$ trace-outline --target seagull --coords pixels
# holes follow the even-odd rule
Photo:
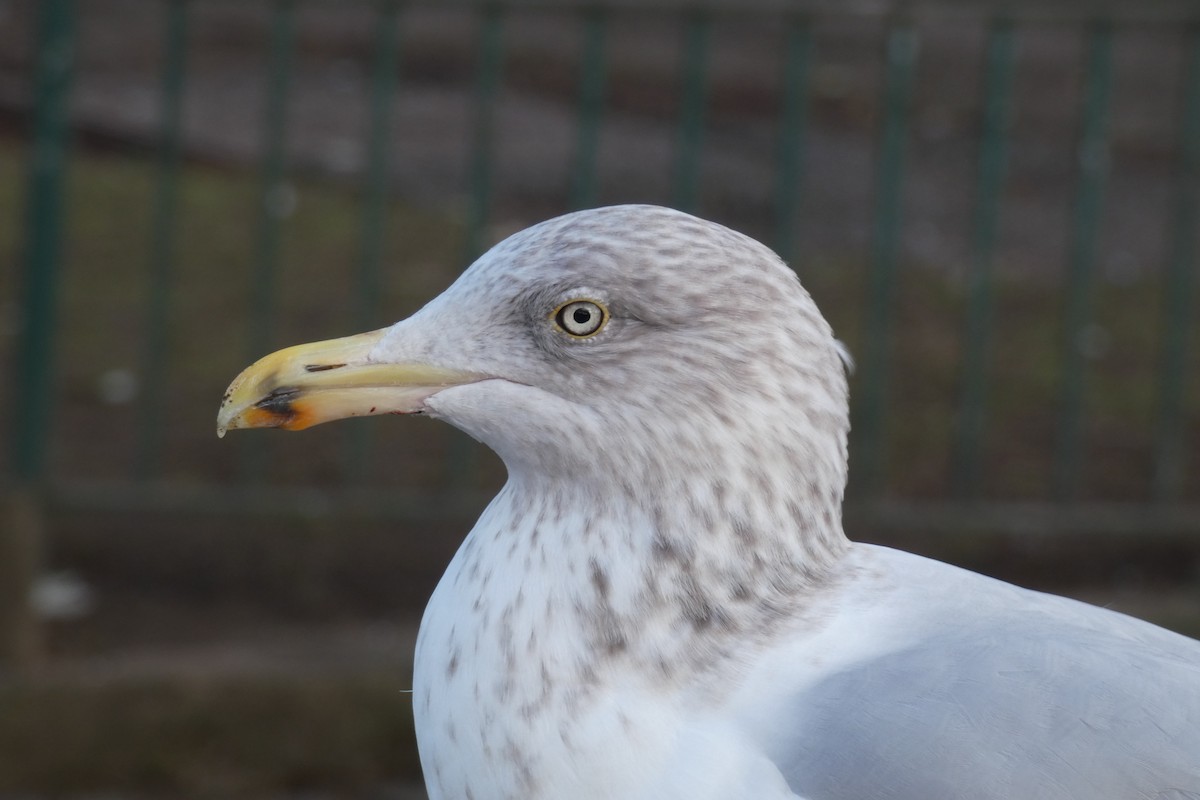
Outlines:
[[[1119,613],[1014,586],[917,555],[847,540],[840,517],[848,469],[848,394],[845,364],[830,327],[791,269],[765,246],[726,227],[663,207],[628,205],[579,211],[538,224],[501,241],[418,313],[380,331],[281,350],[254,363],[234,380],[220,404],[217,431],[257,427],[300,429],[334,419],[377,414],[423,414],[444,420],[492,448],[506,464],[508,479],[462,543],[431,598],[421,624],[415,653],[413,711],[422,767],[431,800],[783,800],[1000,800],[1200,800],[1200,642]]]

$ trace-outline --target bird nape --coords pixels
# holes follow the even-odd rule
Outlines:
[[[413,695],[418,744],[430,798],[733,799],[836,798],[1061,800],[1200,799],[1200,643],[1115,612],[1023,589],[918,556],[846,540],[841,523],[849,427],[845,370],[832,331],[792,271],[764,245],[719,225],[658,206],[619,206],[566,214],[513,235],[482,256],[447,290],[410,318],[369,334],[289,348],[258,361],[235,379],[221,403],[217,432],[246,427],[301,428],[342,417],[417,412],[446,420],[494,449],[505,462],[509,479],[463,542],[430,600],[418,636]]]

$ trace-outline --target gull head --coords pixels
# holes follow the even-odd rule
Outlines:
[[[662,207],[630,205],[575,212],[535,225],[504,240],[481,257],[444,292],[411,317],[379,331],[279,351],[255,363],[233,381],[218,411],[218,432],[245,427],[301,428],[338,418],[387,413],[425,413],[453,424],[497,451],[514,478],[619,483],[624,492],[651,493],[701,479],[704,494],[725,494],[738,482],[760,492],[796,490],[839,508],[845,480],[848,421],[845,372],[834,335],[792,270],[764,245],[718,224]]]

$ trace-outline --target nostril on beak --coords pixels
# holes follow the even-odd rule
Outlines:
[[[299,396],[300,392],[296,387],[281,387],[273,390],[266,396],[255,403],[252,407],[277,414],[284,415],[292,413],[291,403]]]
[[[305,371],[310,373],[326,371],[344,367],[345,363],[337,363],[333,364],[308,364],[304,366]]]

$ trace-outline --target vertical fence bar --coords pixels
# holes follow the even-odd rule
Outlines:
[[[891,29],[887,39],[886,76],[883,101],[884,115],[880,146],[874,217],[874,231],[862,377],[856,426],[859,433],[856,453],[860,485],[869,493],[878,493],[883,486],[885,453],[884,409],[890,358],[889,338],[892,322],[900,235],[901,197],[903,181],[903,160],[915,74],[918,46],[918,35],[910,23],[906,22]]]
[[[170,0],[166,6],[164,47],[165,59],[161,88],[161,127],[150,252],[148,302],[141,365],[142,393],[139,436],[135,472],[138,479],[145,480],[158,469],[161,450],[165,386],[167,381],[168,324],[174,266],[174,248],[178,202],[178,178],[181,156],[181,103],[185,72],[187,25],[187,0]]]
[[[463,266],[468,265],[484,251],[485,231],[490,212],[494,152],[496,95],[501,81],[503,66],[502,11],[499,5],[487,5],[482,12],[479,49],[480,59],[477,70],[470,173],[470,196],[467,220]]]
[[[1091,28],[1079,155],[1079,175],[1072,231],[1064,329],[1064,364],[1058,425],[1058,439],[1053,483],[1055,498],[1066,501],[1076,496],[1080,488],[1083,445],[1083,411],[1086,371],[1084,339],[1091,320],[1095,261],[1103,193],[1108,173],[1108,125],[1112,78],[1112,28],[1109,22],[1097,22]]]
[[[295,32],[295,5],[293,0],[278,0],[274,8],[270,47],[270,64],[264,130],[264,151],[261,169],[261,194],[255,268],[251,295],[252,305],[249,351],[251,358],[258,358],[269,348],[275,324],[276,308],[275,293],[281,234],[281,221],[290,209],[284,178],[286,111],[290,85]]]
[[[247,357],[250,362],[262,356],[270,347],[276,320],[276,291],[282,220],[290,211],[291,198],[284,180],[286,117],[295,34],[295,0],[278,0],[273,7],[270,42],[270,59],[265,112],[263,161],[261,167],[261,192],[255,262],[252,278],[247,346]],[[261,474],[265,451],[260,442],[255,446],[244,446],[241,451],[243,476],[255,478]]]
[[[699,181],[699,166],[703,135],[707,87],[706,77],[711,24],[711,16],[703,11],[694,11],[687,14],[683,66],[683,89],[672,200],[673,205],[679,210],[690,211],[696,209]]]
[[[952,480],[953,492],[960,497],[976,497],[979,488],[981,443],[984,425],[993,301],[993,265],[1001,198],[1008,156],[1008,139],[1015,58],[1015,39],[1011,20],[1003,19],[993,24],[989,31],[985,69],[983,129],[972,233],[972,253],[967,280],[967,308],[962,381]]]
[[[1164,283],[1163,355],[1159,385],[1158,421],[1154,462],[1154,498],[1161,502],[1177,499],[1180,494],[1184,475],[1186,434],[1184,418],[1191,322],[1194,316],[1197,228],[1200,224],[1200,81],[1200,24],[1192,23],[1187,37],[1188,48],[1180,124],[1179,146],[1180,152],[1176,179],[1171,236],[1171,255]]]
[[[776,251],[785,262],[792,263],[795,255],[795,227],[801,189],[803,160],[806,147],[809,66],[811,55],[811,33],[809,19],[795,17],[789,20],[783,80],[783,92],[777,160],[777,181],[775,189],[776,230],[775,239]]]
[[[364,330],[378,324],[378,300],[381,289],[380,277],[390,180],[389,169],[389,139],[392,106],[396,90],[398,66],[400,62],[397,0],[378,0],[375,29],[376,33],[364,181],[364,197],[359,264],[354,304],[354,327]],[[366,478],[370,452],[370,431],[364,420],[352,420],[347,447],[347,472],[356,482]]]
[[[595,204],[597,193],[597,155],[599,130],[603,113],[606,65],[605,60],[605,45],[607,22],[607,12],[597,6],[586,11],[578,113],[578,134],[574,167],[572,173],[570,205],[575,209],[590,207]]]
[[[483,251],[491,201],[494,152],[496,98],[502,78],[504,57],[503,42],[503,9],[498,5],[489,4],[482,11],[479,49],[480,57],[476,81],[470,176],[471,190],[466,228],[463,266],[470,265]],[[474,469],[477,446],[465,436],[454,436],[448,455],[448,482],[452,491],[464,491],[467,487]]]
[[[40,6],[33,98],[32,141],[29,158],[21,328],[16,346],[11,440],[14,487],[0,498],[0,669],[29,675],[36,669],[42,650],[39,626],[29,601],[41,557],[44,536],[41,498],[53,402],[53,371],[57,284],[62,251],[64,213],[63,199],[69,136],[69,96],[75,56],[74,0],[46,0]]]
[[[69,131],[68,102],[74,62],[74,28],[75,6],[73,0],[48,0],[41,5],[34,91],[35,102],[28,179],[22,310],[22,324],[16,350],[16,374],[12,424],[12,466],[17,483],[40,483],[44,473],[53,391],[53,341],[56,313],[56,297],[63,238],[63,201]]]

